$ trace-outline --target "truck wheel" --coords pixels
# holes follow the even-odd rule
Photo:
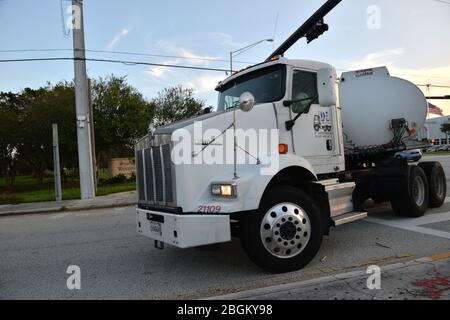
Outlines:
[[[429,188],[429,208],[439,208],[444,204],[447,192],[447,182],[445,173],[442,166],[439,162],[423,162],[418,165],[424,170],[428,180]]]
[[[423,216],[428,208],[429,195],[429,191],[427,179],[426,175],[423,169],[419,166],[411,167],[409,179],[407,186],[408,190],[406,190],[405,195],[396,199],[391,200],[391,204],[394,211],[398,214],[405,217],[419,217]]]
[[[262,201],[259,213],[249,214],[243,217],[242,242],[244,249],[251,260],[259,266],[272,272],[280,273],[298,270],[304,267],[312,260],[319,250],[322,240],[322,224],[320,212],[312,199],[304,192],[294,187],[288,186],[277,186],[268,191]]]

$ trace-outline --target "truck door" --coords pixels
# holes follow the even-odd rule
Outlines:
[[[311,158],[310,161],[314,164],[314,158],[327,157],[331,155],[336,155],[339,151],[339,147],[335,138],[335,115],[332,107],[321,107],[318,103],[317,73],[315,72],[294,69],[292,74],[291,91],[291,101],[305,100],[303,101],[294,103],[291,108],[291,117],[294,118],[300,113],[302,114],[294,126],[292,131],[295,151],[297,155],[307,158]]]

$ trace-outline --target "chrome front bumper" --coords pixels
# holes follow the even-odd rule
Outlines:
[[[231,241],[230,218],[228,215],[179,215],[140,209],[137,209],[137,232],[142,235],[160,242],[182,248],[188,248]]]

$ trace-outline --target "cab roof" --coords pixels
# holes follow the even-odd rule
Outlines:
[[[283,57],[272,61],[264,62],[256,65],[250,66],[235,73],[231,76],[222,81],[216,86],[215,90],[220,91],[220,88],[230,82],[246,74],[271,66],[282,64],[300,68],[305,70],[316,71],[320,69],[329,68],[334,68],[329,64],[311,60],[287,59]]]

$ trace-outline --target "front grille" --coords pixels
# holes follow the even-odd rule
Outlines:
[[[171,159],[171,143],[156,145],[154,141],[144,140],[136,146],[137,181],[137,185],[140,204],[149,204],[169,206],[175,206],[175,197],[174,168]]]

